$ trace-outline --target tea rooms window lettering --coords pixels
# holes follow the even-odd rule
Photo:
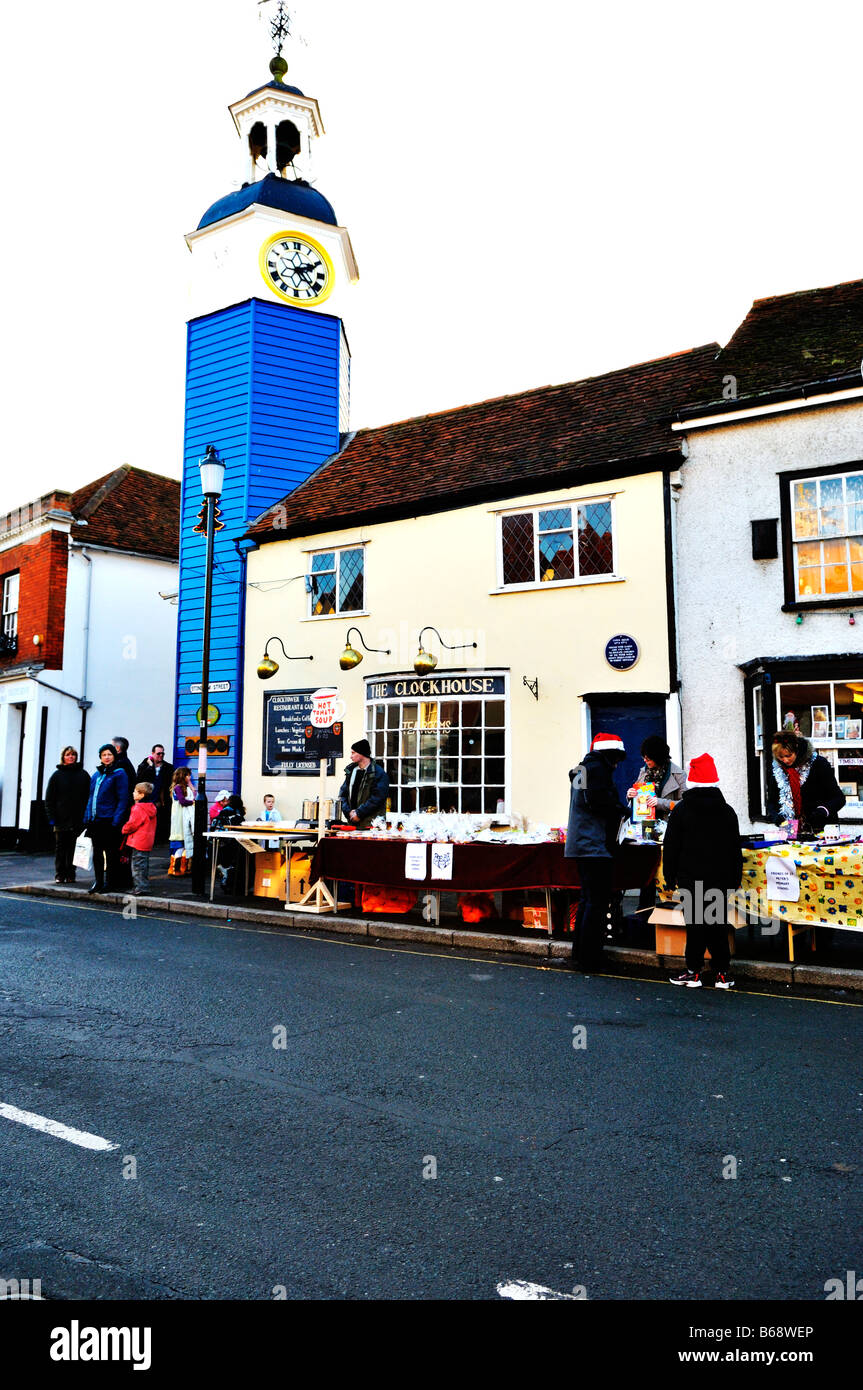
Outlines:
[[[794,480],[791,484],[791,528],[795,598],[797,602],[835,601],[863,596],[863,468],[853,472],[833,473]]]
[[[307,578],[307,587],[309,591],[309,617],[316,617],[364,611],[364,550],[361,546],[313,553],[310,557],[310,565]]]
[[[505,588],[580,581],[615,576],[613,514],[612,499],[606,498],[574,504],[564,504],[504,514],[499,517],[500,585]]]

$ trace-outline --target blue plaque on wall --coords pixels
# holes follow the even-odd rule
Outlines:
[[[632,636],[627,634],[616,634],[606,643],[605,652],[606,661],[613,669],[621,671],[629,670],[637,663],[640,653],[638,644]]]

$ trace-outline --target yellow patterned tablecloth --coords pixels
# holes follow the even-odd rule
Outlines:
[[[799,902],[785,902],[764,898],[769,905],[770,914],[795,926],[822,926],[863,931],[863,844],[858,842],[832,845],[786,842],[763,848],[743,849],[742,891],[765,895],[767,858],[773,856],[794,865],[800,885]]]
[[[741,894],[750,895],[739,903],[742,910],[749,903],[752,910],[766,908],[765,914],[790,923],[794,927],[822,926],[863,931],[863,842],[829,845],[812,843],[780,842],[764,848],[744,848]],[[771,856],[788,861],[795,869],[800,885],[799,902],[777,901],[766,897],[766,863]],[[669,899],[660,870],[656,882],[660,899]],[[758,894],[758,905],[753,899],[752,894]]]

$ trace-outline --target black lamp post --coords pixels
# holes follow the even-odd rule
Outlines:
[[[206,774],[207,764],[209,693],[210,639],[214,557],[215,513],[224,482],[225,464],[219,457],[214,445],[208,444],[205,458],[199,460],[201,483],[205,506],[206,550],[201,695],[197,783],[197,790],[194,808],[194,851],[192,869],[192,888],[195,893],[203,893],[205,882],[205,839],[207,824]]]

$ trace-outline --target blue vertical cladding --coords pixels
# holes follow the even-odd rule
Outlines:
[[[288,494],[339,448],[339,319],[253,299],[188,323],[184,463],[181,502],[180,589],[178,623],[175,764],[196,763],[185,754],[185,737],[196,736],[200,697],[189,690],[201,677],[206,540],[194,531],[202,501],[198,462],[212,442],[226,464],[224,490],[219,503],[224,529],[216,534],[211,634],[210,682],[228,682],[230,690],[211,694],[210,701],[221,713],[211,735],[229,737],[229,756],[210,756],[208,767],[208,792],[240,790],[245,592],[245,566],[234,544],[255,517]]]

